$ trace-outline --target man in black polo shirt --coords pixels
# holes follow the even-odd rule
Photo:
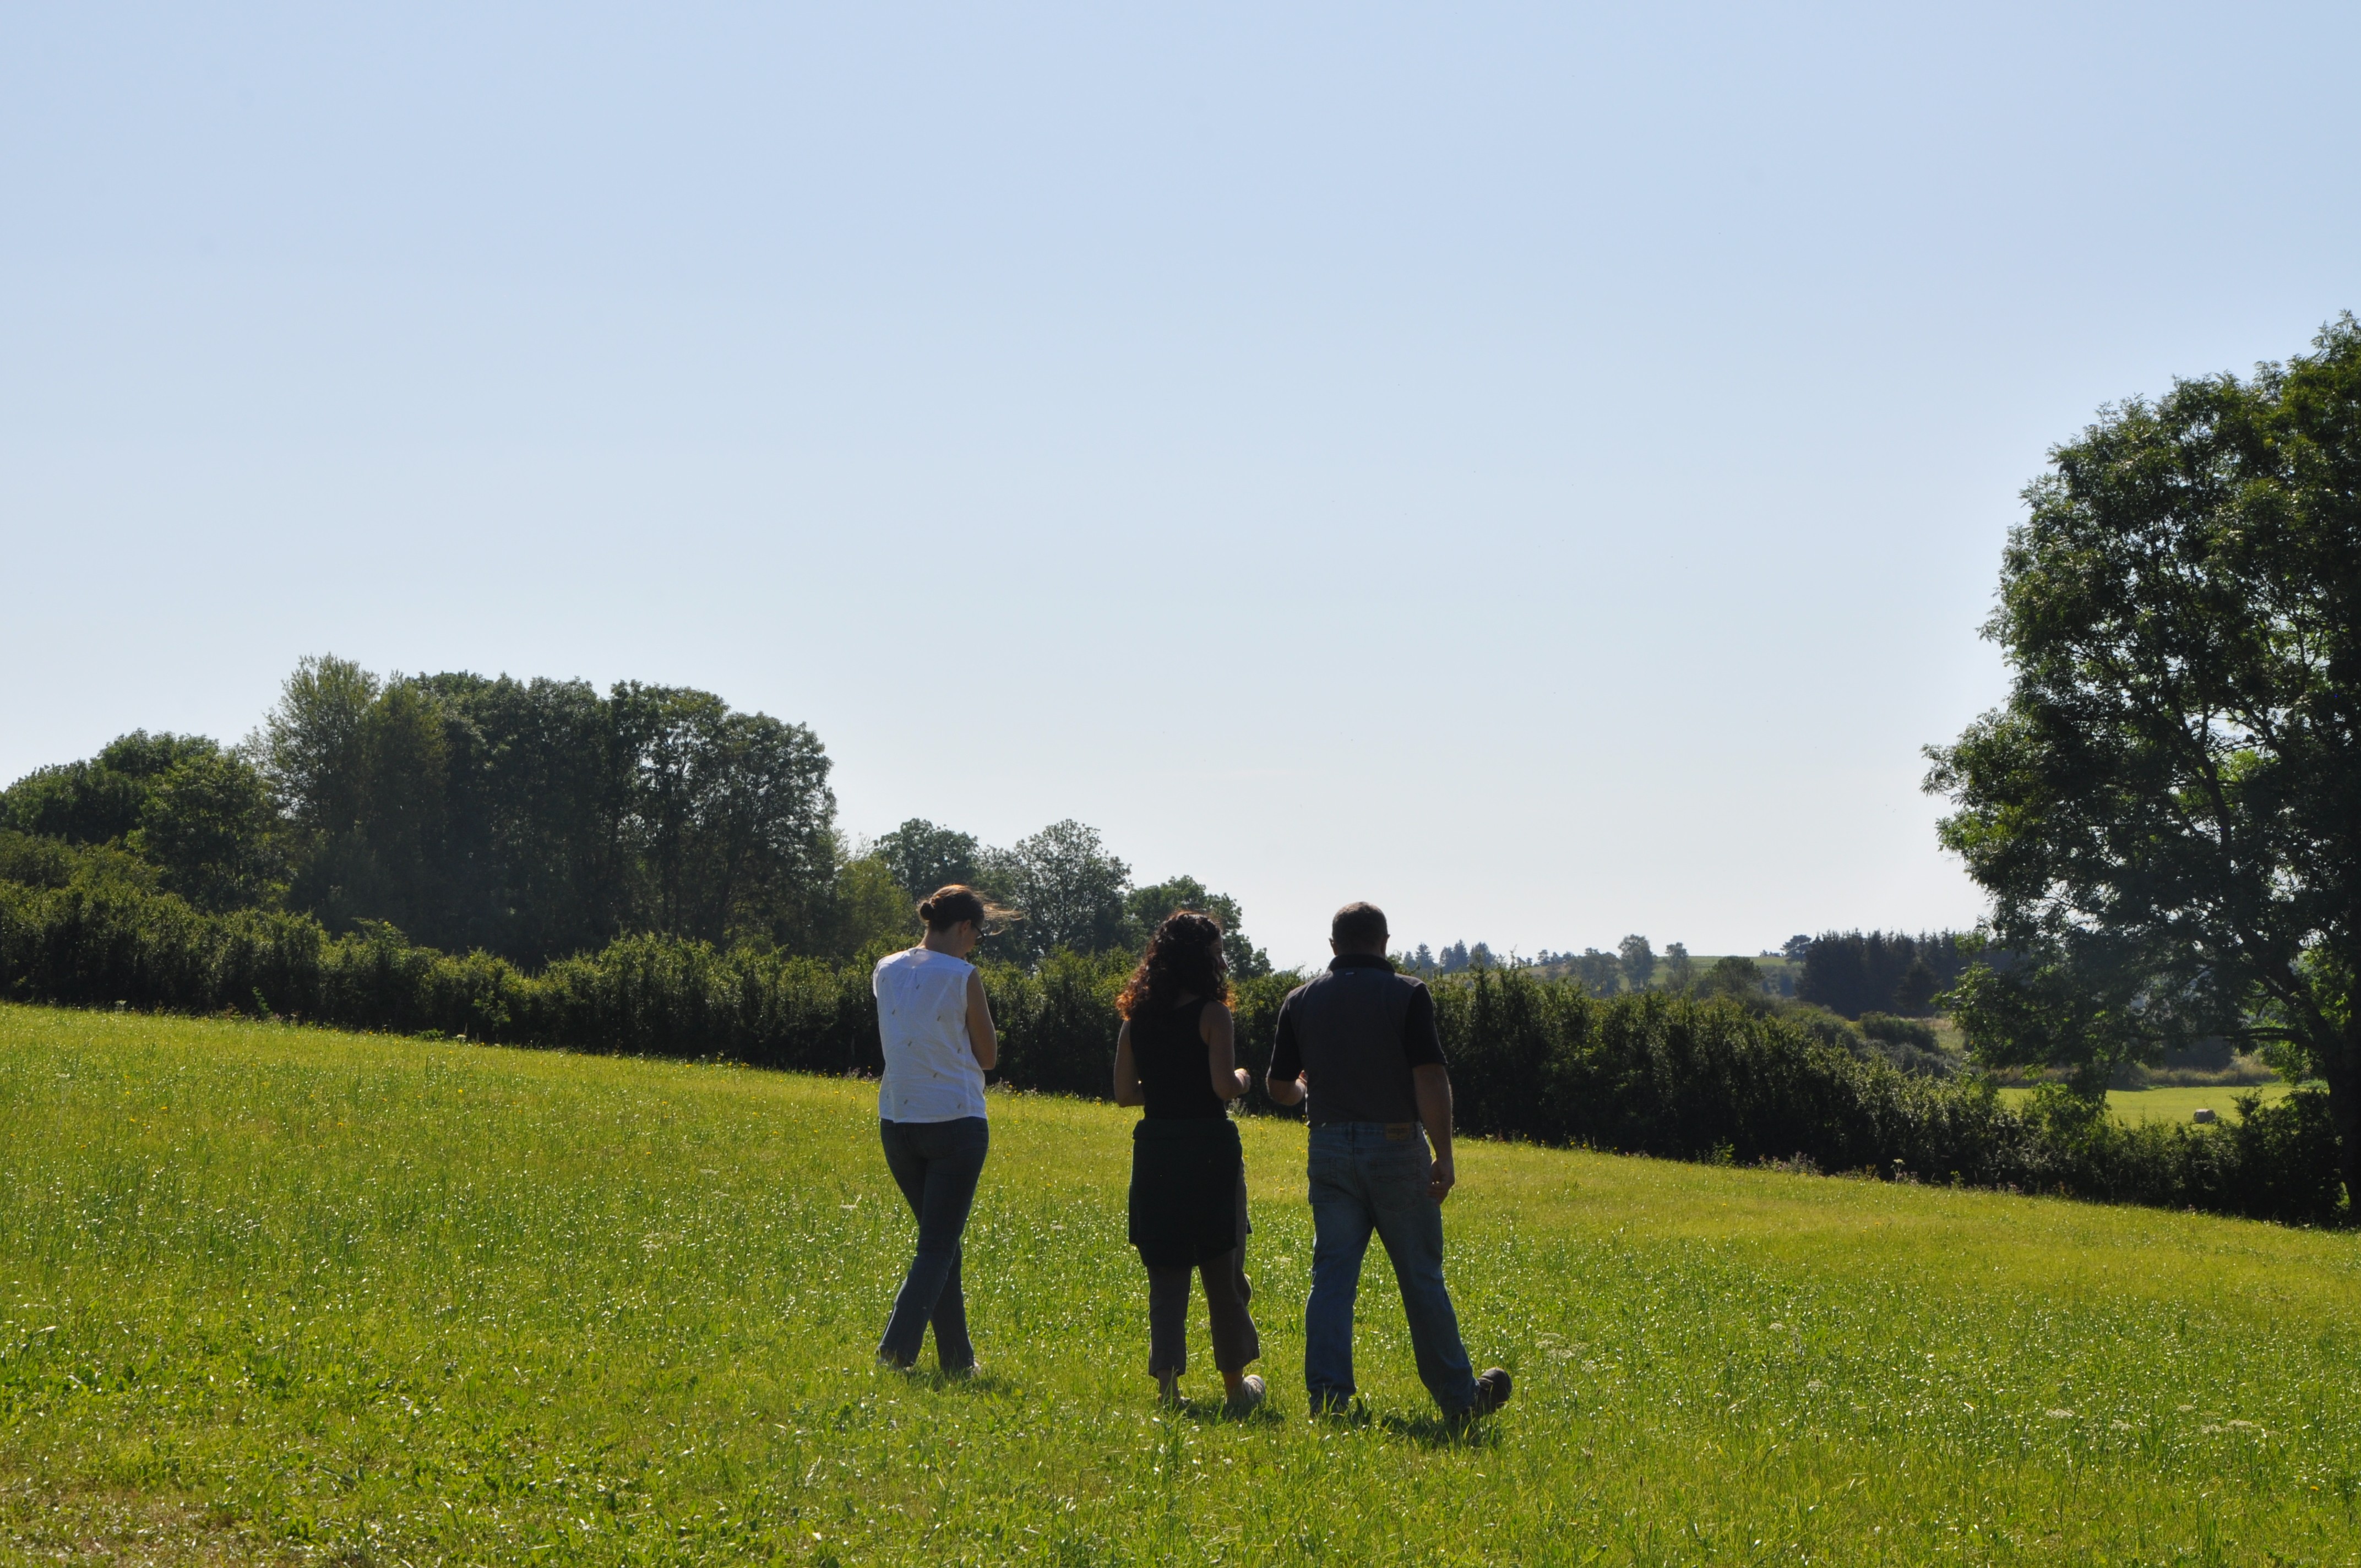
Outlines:
[[[1397,974],[1385,956],[1389,933],[1381,909],[1357,902],[1339,910],[1332,922],[1330,970],[1291,992],[1281,1008],[1267,1087],[1275,1102],[1290,1106],[1309,1099],[1309,1194],[1316,1224],[1312,1290],[1306,1307],[1305,1379],[1313,1414],[1341,1409],[1356,1394],[1352,1355],[1353,1314],[1366,1250],[1373,1229],[1385,1246],[1399,1280],[1421,1379],[1448,1417],[1481,1415],[1508,1401],[1510,1376],[1498,1366],[1474,1377],[1443,1275],[1441,1204],[1455,1182],[1451,1143],[1452,1095],[1429,990],[1418,980]]]

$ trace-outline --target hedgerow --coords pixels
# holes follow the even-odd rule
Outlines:
[[[2004,1104],[1988,1084],[1905,1074],[1759,1008],[1651,992],[1604,999],[1512,970],[1453,977],[1434,988],[1464,1131],[1676,1158],[1763,1164],[2202,1210],[2298,1223],[2334,1223],[2343,1210],[2325,1096],[2304,1090],[2211,1128],[2124,1124],[2063,1091],[2040,1091],[2023,1107]],[[730,1060],[764,1068],[840,1074],[878,1068],[876,1017],[866,966],[635,935],[530,973],[489,954],[454,955],[418,946],[381,924],[335,936],[306,916],[253,911],[203,914],[171,895],[117,888],[38,888],[0,881],[0,994],[17,1000],[190,1013],[262,1013],[333,1025],[588,1051]],[[1126,958],[1059,952],[1032,969],[987,965],[986,986],[1004,1036],[1001,1078],[1017,1088],[1088,1094],[1106,1091]],[[1235,996],[1242,1055],[1261,1064],[1292,974],[1242,981]]]

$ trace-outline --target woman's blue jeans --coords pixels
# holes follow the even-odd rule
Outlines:
[[[939,1123],[881,1122],[881,1139],[888,1167],[918,1223],[917,1245],[879,1347],[879,1354],[906,1365],[916,1362],[928,1324],[934,1328],[939,1364],[947,1372],[965,1371],[976,1360],[966,1325],[961,1275],[961,1237],[988,1150],[989,1130],[986,1119],[974,1117]]]
[[[1305,1382],[1313,1410],[1342,1405],[1356,1394],[1352,1343],[1355,1307],[1366,1251],[1373,1230],[1381,1241],[1397,1276],[1421,1380],[1446,1415],[1472,1410],[1477,1393],[1443,1272],[1444,1240],[1440,1208],[1428,1192],[1432,1160],[1422,1132],[1413,1124],[1352,1123],[1315,1124],[1309,1131],[1308,1180],[1314,1222],[1312,1278],[1305,1321]]]

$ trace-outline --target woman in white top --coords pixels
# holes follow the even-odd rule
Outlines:
[[[917,905],[928,929],[920,946],[883,958],[873,974],[884,1062],[880,1091],[881,1138],[888,1166],[918,1223],[917,1248],[878,1350],[880,1361],[898,1368],[914,1365],[931,1321],[940,1369],[956,1376],[972,1373],[976,1357],[967,1331],[961,1278],[961,1239],[989,1146],[983,1075],[996,1065],[996,1038],[980,973],[966,959],[982,938],[988,905],[972,889],[954,883]]]

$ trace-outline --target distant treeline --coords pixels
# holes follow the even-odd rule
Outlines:
[[[1902,933],[1828,932],[1812,939],[1803,949],[1796,997],[1852,1019],[1872,1012],[1922,1017],[1934,1011],[1938,996],[1949,990],[1979,958],[1971,934],[1949,931],[1908,936]]]
[[[1511,970],[1469,972],[1436,982],[1437,1008],[1464,1126],[1471,1132],[1653,1155],[2052,1192],[2308,1223],[2337,1220],[2342,1190],[2323,1096],[2303,1091],[2217,1127],[2125,1126],[2096,1103],[2051,1086],[2015,1110],[1978,1082],[1911,1075],[1833,1036],[1850,1026],[1734,993],[1708,999],[1654,992],[1596,1000],[1578,984]],[[381,924],[339,937],[306,915],[250,910],[209,914],[168,893],[0,881],[0,994],[17,1000],[269,1015],[520,1044],[728,1060],[831,1074],[874,1069],[878,1047],[867,966],[659,936],[631,936],[530,973],[488,952],[456,957],[411,944]],[[1060,951],[1035,964],[987,963],[986,985],[1007,1038],[1001,1076],[1018,1087],[1100,1095],[1107,1090],[1126,957]],[[1244,981],[1236,996],[1243,1055],[1257,1068],[1267,1062],[1278,1004],[1299,976],[1280,973]]]
[[[1979,958],[1972,934],[1951,931],[1916,934],[1856,931],[1791,937],[1774,957],[1800,965],[1800,974],[1773,981],[1752,959],[1724,958],[1710,963],[1693,958],[1685,944],[1674,942],[1660,955],[1645,935],[1627,935],[1611,953],[1593,947],[1576,953],[1543,950],[1532,961],[1503,963],[1485,943],[1458,942],[1432,953],[1424,944],[1399,958],[1403,966],[1430,978],[1505,968],[1535,967],[1578,983],[1589,996],[1602,998],[1655,988],[1675,993],[1728,993],[1749,985],[1789,995],[1853,1020],[1874,1014],[1923,1018],[1937,1010],[1938,1000]]]
[[[1137,948],[1157,920],[1185,904],[1222,915],[1240,972],[1268,968],[1242,933],[1237,905],[1186,876],[1142,887],[1086,825],[1061,821],[1005,850],[921,820],[866,846],[839,831],[826,751],[807,727],[734,709],[710,692],[625,682],[601,695],[586,683],[449,674],[382,679],[343,659],[305,659],[253,738],[232,748],[203,737],[134,732],[84,761],[39,769],[0,793],[0,828],[86,855],[66,869],[39,847],[0,850],[0,877],[16,863],[37,882],[73,877],[174,894],[199,910],[303,913],[337,934],[381,922],[428,946],[539,965],[637,933],[841,959],[879,941],[913,938],[915,900],[948,880],[975,883],[1026,915],[992,945],[993,957],[1031,962],[1060,948],[1088,953]]]

